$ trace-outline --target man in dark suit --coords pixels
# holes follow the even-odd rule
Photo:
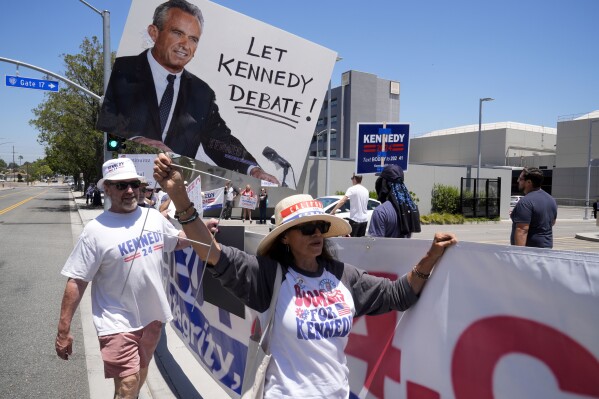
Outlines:
[[[115,61],[97,125],[97,129],[157,147],[264,180],[279,184],[276,178],[262,170],[255,159],[232,133],[220,115],[215,100],[215,94],[208,84],[184,69],[194,55],[202,32],[203,18],[198,7],[183,0],[171,0],[158,6],[155,11],[152,25],[148,26],[148,32],[154,43],[154,47],[136,56],[120,57]]]

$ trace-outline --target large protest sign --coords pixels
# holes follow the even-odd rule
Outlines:
[[[145,50],[153,45],[147,30],[152,21],[154,11],[161,1],[155,0],[133,0],[98,123],[98,128],[128,138],[159,147],[168,148],[179,154],[241,173],[254,175],[254,165],[258,164],[265,172],[281,185],[296,188],[295,177],[301,173],[336,58],[336,53],[292,34],[205,0],[191,1],[201,9],[205,21],[195,55],[185,67],[185,71],[174,85],[176,93],[170,119],[165,119],[166,128],[161,127],[158,93],[154,85],[155,79]],[[212,89],[216,95],[216,108],[210,93]]]
[[[599,254],[467,243],[460,243],[447,252],[435,269],[417,304],[404,314],[398,312],[355,318],[346,351],[350,373],[351,398],[489,398],[496,397],[523,398],[568,397],[569,393],[599,398],[599,386],[595,383],[599,370],[599,341],[596,337],[599,326]],[[167,288],[175,317],[173,326],[201,365],[234,397],[238,397],[242,379],[251,324],[257,314],[246,308],[245,319],[226,312],[203,300],[201,292],[194,307],[194,274],[201,273],[201,262],[190,256],[178,258],[176,267],[171,273]],[[409,271],[430,246],[430,241],[410,239],[333,238],[340,259],[374,273],[394,279]],[[246,232],[246,250],[252,251],[262,236]]]

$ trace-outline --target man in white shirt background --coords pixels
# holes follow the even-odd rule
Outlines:
[[[365,235],[368,220],[367,209],[369,194],[368,190],[361,184],[362,176],[354,174],[351,178],[353,184],[347,189],[345,194],[343,197],[332,210],[330,213],[334,215],[337,210],[348,200],[350,200],[350,216],[348,220],[352,228],[351,237],[361,237]]]

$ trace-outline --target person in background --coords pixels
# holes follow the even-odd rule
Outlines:
[[[231,181],[227,181],[224,190],[225,203],[225,207],[223,211],[223,220],[230,220],[233,208],[234,200],[238,194],[238,191],[232,186]]]
[[[258,224],[266,224],[266,211],[268,200],[268,196],[266,188],[261,188],[260,194],[259,197],[259,213],[260,215]]]
[[[143,200],[146,206],[149,207],[156,208],[157,206],[157,196],[154,191],[154,188],[149,186],[146,182],[146,185],[144,189],[144,198]]]
[[[106,378],[114,379],[115,398],[135,399],[147,376],[148,367],[160,337],[163,324],[173,319],[162,281],[161,270],[164,252],[168,252],[188,246],[184,233],[177,230],[152,208],[139,208],[138,201],[141,182],[132,160],[120,157],[103,163],[103,177],[97,184],[111,200],[111,207],[87,224],[61,272],[67,279],[62,301],[55,345],[56,354],[66,361],[72,354],[73,337],[71,333],[71,325],[74,314],[89,283],[93,285],[91,295],[93,319],[99,340]],[[186,217],[184,209],[180,214]]]
[[[251,225],[252,221],[251,215],[252,209],[242,207],[242,222],[245,222],[246,219],[249,219],[249,222]],[[253,198],[255,194],[248,183],[245,188],[240,194],[241,196]]]
[[[93,195],[95,187],[95,185],[94,183],[90,183],[87,188],[86,193],[85,191],[86,197],[86,205],[89,205],[90,200],[92,203],[93,201]]]
[[[138,202],[138,206],[143,207],[149,207],[148,205],[145,201],[146,191],[149,185],[146,178],[142,176],[140,178],[140,183],[139,196],[137,202]]]
[[[597,213],[599,205],[599,199],[592,203],[594,204],[592,205],[593,209],[593,218],[596,219],[597,219]]]
[[[401,238],[410,238],[413,230],[410,226],[411,221],[405,211],[407,203],[412,200],[407,189],[404,184],[404,174],[402,168],[394,163],[385,167],[376,181],[375,186],[377,197],[382,204],[375,208],[372,214],[368,231],[369,236],[376,237]]]
[[[351,235],[353,237],[361,237],[365,235],[368,221],[368,217],[367,210],[369,194],[368,190],[361,184],[362,176],[354,174],[351,178],[352,184],[346,191],[345,195],[341,199],[330,212],[333,215],[349,198],[350,202],[350,209],[349,222],[352,228]]]
[[[553,234],[552,229],[557,217],[557,204],[554,198],[542,189],[541,185],[543,181],[543,174],[541,170],[536,168],[524,168],[521,173],[518,179],[518,187],[525,195],[518,202],[514,208],[510,216],[512,222],[512,229],[510,239],[511,245],[545,248],[553,248]]]
[[[257,256],[216,242],[210,230],[201,219],[191,217],[182,227],[199,257],[207,262],[207,270],[247,306],[261,313],[269,308],[278,266],[282,269],[282,283],[276,303],[270,345],[272,358],[266,373],[264,398],[289,398],[293,397],[345,399],[349,397],[349,373],[345,351],[354,318],[365,315],[375,315],[410,308],[418,299],[436,264],[448,248],[457,242],[455,235],[448,233],[436,233],[427,252],[411,271],[394,281],[387,278],[370,275],[355,267],[337,260],[327,238],[348,235],[351,229],[347,221],[324,212],[321,202],[301,193],[284,199],[275,206],[276,227],[258,243]],[[191,202],[185,190],[180,172],[165,154],[160,154],[155,162],[154,177],[173,200],[176,210],[190,212]]]

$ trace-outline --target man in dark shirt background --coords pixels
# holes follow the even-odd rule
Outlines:
[[[536,168],[524,168],[518,179],[518,188],[525,194],[516,205],[511,214],[511,218],[513,223],[510,241],[511,245],[545,248],[553,248],[553,237],[552,228],[555,223],[557,215],[557,205],[555,199],[541,188],[543,177],[542,171]]]

